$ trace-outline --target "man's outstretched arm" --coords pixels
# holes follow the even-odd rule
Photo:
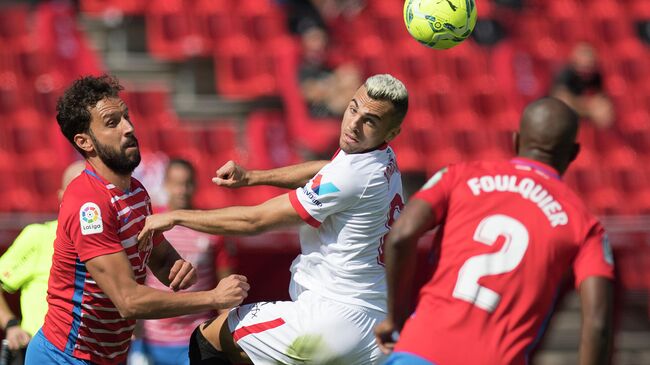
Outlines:
[[[419,199],[414,199],[409,202],[392,228],[385,243],[385,263],[388,291],[388,312],[386,320],[378,325],[374,330],[381,349],[386,353],[391,351],[396,341],[394,334],[401,330],[410,313],[410,299],[412,294],[416,263],[417,245],[418,240],[427,230],[433,226],[432,222],[434,218],[429,203]]]
[[[232,275],[220,281],[216,288],[208,291],[188,292],[170,292],[151,288],[137,283],[134,276],[130,261],[123,250],[115,253],[98,256],[88,260],[85,264],[88,271],[97,284],[115,305],[122,317],[132,319],[147,319],[164,318],[213,310],[226,309],[238,305],[246,298],[249,288],[246,277],[239,275]]]
[[[147,244],[153,233],[168,230],[177,225],[181,225],[197,231],[218,235],[257,234],[272,228],[293,225],[303,221],[292,205],[288,194],[283,194],[256,206],[238,206],[206,211],[198,210],[177,210],[148,216],[144,227],[138,236],[139,245],[142,247]]]
[[[582,323],[580,353],[580,365],[604,365],[609,364],[611,353],[612,338],[613,288],[612,281],[606,278],[593,276],[586,279],[581,283],[579,288],[582,312]]]
[[[211,180],[217,185],[232,188],[260,185],[268,185],[283,188],[294,189],[303,186],[325,166],[330,161],[320,160],[318,161],[310,161],[294,165],[268,170],[247,170],[233,161],[229,161],[216,171],[216,176]]]

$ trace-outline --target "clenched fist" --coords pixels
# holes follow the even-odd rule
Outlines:
[[[223,279],[218,283],[217,287],[213,289],[217,305],[217,309],[226,309],[234,307],[242,303],[244,299],[248,296],[248,292],[250,287],[245,276],[233,274]]]
[[[248,171],[241,166],[230,160],[222,166],[216,171],[216,177],[212,178],[212,182],[217,185],[232,188],[236,188],[244,186],[248,186]]]

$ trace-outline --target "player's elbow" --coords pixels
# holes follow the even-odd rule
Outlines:
[[[265,216],[260,216],[250,222],[250,234],[257,235],[255,234],[260,234],[265,232],[272,228],[274,224],[273,224],[272,220]]]
[[[142,317],[142,310],[138,300],[138,297],[134,295],[124,295],[114,301],[115,306],[117,309],[121,317],[125,319],[137,319]]]
[[[238,232],[247,235],[254,235],[259,234],[264,232],[267,228],[263,215],[254,212],[251,214],[249,214],[244,217],[238,230]]]
[[[240,230],[247,235],[254,235],[263,233],[276,226],[279,220],[277,212],[273,211],[273,208],[264,204],[258,206],[252,207],[243,215],[242,226]]]

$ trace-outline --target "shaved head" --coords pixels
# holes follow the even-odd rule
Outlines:
[[[70,164],[64,171],[62,178],[61,189],[65,189],[70,182],[79,175],[82,173],[85,168],[85,161],[79,160]]]
[[[575,141],[578,130],[578,116],[574,110],[558,99],[547,97],[533,102],[527,106],[522,115],[518,137],[516,142],[519,155],[542,161],[554,166],[561,174],[565,171],[569,164],[576,156],[579,148]]]
[[[66,188],[70,183],[73,180],[82,173],[85,168],[85,160],[79,160],[70,164],[64,171],[62,176],[61,187],[58,192],[59,201],[61,201],[64,192]]]

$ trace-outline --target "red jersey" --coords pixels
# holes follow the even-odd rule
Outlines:
[[[48,286],[48,310],[42,330],[47,339],[62,351],[75,357],[100,364],[113,364],[125,362],[136,321],[122,318],[113,303],[99,287],[87,271],[85,262],[99,256],[124,251],[129,258],[136,281],[140,284],[145,282],[146,268],[153,246],[162,241],[163,235],[157,235],[152,244],[140,252],[137,247],[137,235],[143,227],[147,216],[151,213],[150,199],[144,187],[135,179],[131,179],[131,190],[127,192],[121,190],[98,175],[88,163],[85,171],[70,183],[66,190],[60,207],[53,259]]]
[[[437,266],[431,279],[420,291],[418,304],[414,313],[406,322],[395,350],[416,354],[438,364],[448,365],[477,364],[525,364],[529,354],[542,334],[553,307],[563,277],[572,267],[577,287],[588,276],[613,277],[613,260],[607,237],[602,226],[586,209],[579,199],[560,181],[558,173],[550,167],[534,161],[518,158],[510,161],[468,163],[452,166],[437,173],[414,197],[430,204],[435,221],[441,224],[434,243],[438,256]]]

